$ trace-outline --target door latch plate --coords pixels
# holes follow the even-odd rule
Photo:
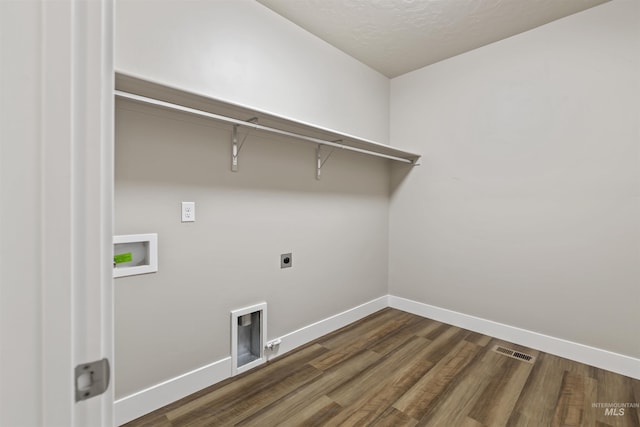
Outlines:
[[[75,401],[78,402],[104,393],[108,388],[110,376],[109,360],[105,358],[101,360],[83,364],[76,366],[75,371]]]

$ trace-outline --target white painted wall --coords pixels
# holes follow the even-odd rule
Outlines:
[[[268,337],[281,336],[387,293],[389,171],[387,162],[354,153],[338,152],[324,165],[322,181],[315,181],[315,146],[278,141],[274,136],[250,135],[240,155],[240,173],[230,173],[230,127],[123,102],[118,104],[116,146],[116,234],[157,232],[159,237],[159,273],[116,280],[116,399],[226,357],[230,355],[230,310],[264,301],[268,303]],[[117,6],[116,68],[120,71],[385,143],[388,139],[388,79],[253,1],[177,1],[155,2],[120,0]],[[180,224],[180,201],[196,201],[197,223]],[[279,269],[280,253],[293,252],[293,269]]]
[[[388,103],[389,79],[309,33],[253,0],[203,0],[181,1],[117,0],[116,69],[120,71],[284,116],[384,143],[388,142]]]
[[[423,164],[403,180],[401,171],[395,170],[390,218],[390,294],[634,357],[640,357],[638,294],[640,276],[640,2],[617,0],[391,80],[391,143],[423,154]]]

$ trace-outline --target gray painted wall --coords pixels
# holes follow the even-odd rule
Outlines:
[[[42,419],[42,361],[42,262],[41,231],[42,217],[42,138],[41,123],[42,87],[33,83],[39,81],[42,70],[42,48],[38,29],[42,19],[41,5],[36,2],[25,4],[2,2],[0,6],[0,45],[3,63],[0,82],[1,97],[0,102],[0,190],[0,205],[2,209],[0,220],[0,332],[1,341],[0,388],[0,424],[5,425],[37,425]],[[15,399],[16,392],[23,396],[32,395],[32,399]],[[19,210],[7,208],[10,206],[21,206]]]
[[[389,204],[389,164],[352,153],[337,153],[326,163],[320,183],[314,179],[314,147],[292,144],[262,135],[250,135],[241,154],[239,174],[229,172],[229,127],[119,101],[117,106],[116,233],[159,232],[160,266],[156,274],[116,280],[116,397],[121,397],[230,355],[229,310],[266,300],[269,304],[269,338],[276,337],[384,294],[391,294],[636,357],[640,354],[632,325],[639,323],[634,292],[640,280],[638,117],[638,2],[616,1],[392,80],[391,85],[391,144],[424,154],[423,166],[412,170],[393,167],[391,208]],[[389,81],[254,2],[190,2],[186,9],[175,2],[157,2],[119,1],[116,64],[118,70],[383,142],[388,139]],[[180,201],[196,201],[197,223],[179,223]],[[294,252],[294,269],[279,270],[279,253]]]
[[[116,111],[116,140],[115,223],[116,234],[159,233],[159,268],[158,273],[115,279],[116,398],[129,394],[230,355],[230,310],[264,301],[268,303],[268,338],[278,337],[387,293],[388,203],[389,170],[387,162],[356,153],[335,152],[324,166],[322,181],[315,180],[315,146],[280,141],[255,134],[249,135],[240,153],[240,172],[230,173],[230,128],[120,101]],[[180,201],[196,202],[196,223],[180,223]],[[293,268],[280,270],[280,254],[293,252]]]
[[[253,0],[196,0],[187,2],[180,0],[118,0],[116,11],[116,69],[163,83],[261,110],[384,143],[389,140],[389,79]]]
[[[115,280],[115,331],[116,399],[231,355],[229,311],[263,301],[268,302],[268,332],[270,339],[288,333],[387,293],[389,167],[387,162],[348,152],[335,152],[324,166],[322,181],[315,181],[315,146],[282,142],[270,136],[251,134],[241,152],[239,173],[230,173],[230,127],[119,101],[116,113],[115,229],[117,234],[159,233],[159,272],[152,274]],[[388,142],[389,80],[254,1],[169,1],[159,2],[119,0],[116,10],[116,70],[159,82],[381,142]],[[180,224],[180,201],[195,201],[197,222],[193,224]],[[283,271],[279,267],[279,255],[293,251],[294,267]]]
[[[640,2],[614,1],[392,80],[391,87],[391,143],[423,154],[423,164],[403,180],[403,174],[396,170],[390,217],[390,294],[635,357],[640,357],[638,294],[640,268]]]

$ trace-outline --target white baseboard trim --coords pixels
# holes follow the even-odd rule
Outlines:
[[[294,331],[281,337],[282,342],[275,351],[268,356],[271,358],[282,355],[298,347],[365,317],[378,311],[388,307],[388,296],[385,295],[335,315]]]
[[[114,404],[114,415],[115,425],[119,426],[151,412],[227,378],[231,376],[231,356],[176,377],[135,393],[116,400]]]
[[[389,295],[389,306],[404,311],[483,334],[565,358],[614,372],[640,380],[640,360],[627,356],[554,337],[480,318],[396,296]]]
[[[142,416],[230,377],[232,372],[232,363],[231,356],[223,359],[122,398],[114,402],[115,424],[119,426]],[[389,306],[387,294],[385,295],[287,334],[281,337],[281,343],[276,350],[269,355],[270,358],[282,355],[296,348]]]

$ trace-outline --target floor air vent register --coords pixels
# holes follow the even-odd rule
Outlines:
[[[497,345],[493,349],[494,352],[513,358],[519,360],[530,363],[534,363],[536,357],[521,352]]]

